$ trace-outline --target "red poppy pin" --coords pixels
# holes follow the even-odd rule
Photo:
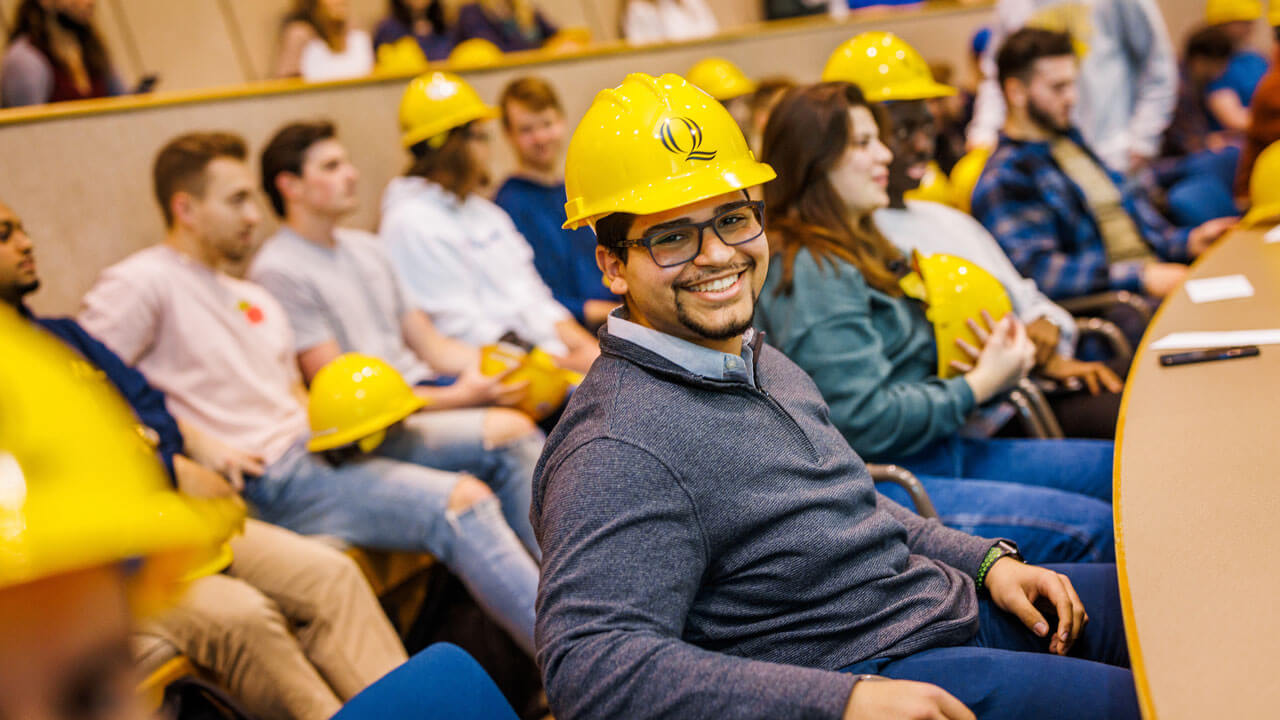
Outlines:
[[[242,311],[250,323],[255,325],[261,323],[264,319],[264,315],[260,307],[256,306],[245,300],[241,300],[237,305],[238,309]]]

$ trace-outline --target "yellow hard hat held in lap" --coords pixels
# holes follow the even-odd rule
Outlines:
[[[518,347],[505,343],[486,345],[482,350],[480,368],[482,373],[490,377],[509,372],[503,383],[508,384],[528,383],[527,393],[515,407],[536,420],[541,420],[550,415],[563,404],[570,389],[581,383],[583,376],[573,371],[559,368],[551,355],[536,346],[526,353]]]
[[[771,167],[756,160],[734,118],[716,99],[676,74],[663,74],[660,78],[638,73],[629,75],[620,86],[599,92],[574,133],[568,148],[566,162],[566,229],[577,229],[611,213],[653,214],[761,184],[776,177]]]
[[[227,538],[242,526],[245,508],[239,498],[196,499],[175,492],[154,449],[137,430],[139,422],[100,370],[5,305],[0,307],[0,429],[0,589],[89,568],[120,564],[129,569],[130,596],[135,612],[148,615],[176,598],[187,578],[224,567],[228,559],[223,550]]]
[[[968,326],[966,321],[973,319],[981,325],[981,314],[985,310],[996,322],[1010,312],[1012,307],[1005,289],[996,278],[984,269],[960,257],[946,254],[921,255],[917,251],[912,258],[914,270],[899,282],[906,294],[927,304],[926,316],[934,327],[938,359],[937,376],[947,378],[960,374],[951,366],[952,360],[971,365],[974,360],[956,345],[956,339],[962,339],[975,347],[981,347],[981,343]]]
[[[357,353],[347,353],[329,362],[313,378],[309,394],[308,414],[312,434],[307,446],[310,451],[319,452],[355,445],[363,452],[371,452],[383,442],[388,428],[425,406],[425,401],[414,393],[398,371],[381,359]]]

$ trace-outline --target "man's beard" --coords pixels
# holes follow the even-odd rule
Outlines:
[[[727,340],[741,335],[753,324],[758,294],[751,290],[752,296],[751,309],[747,319],[739,321],[732,321],[719,326],[710,326],[702,323],[688,312],[681,300],[681,294],[676,292],[675,299],[676,318],[688,329],[700,337],[712,340]],[[744,269],[738,282],[747,282],[749,273],[754,269],[754,263]]]
[[[1061,125],[1048,113],[1044,111],[1033,101],[1029,101],[1027,105],[1027,112],[1030,119],[1043,130],[1056,135],[1064,135],[1069,131],[1070,127],[1069,123],[1065,125]]]

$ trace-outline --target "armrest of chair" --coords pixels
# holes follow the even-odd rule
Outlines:
[[[1076,322],[1078,334],[1081,338],[1086,335],[1101,335],[1110,346],[1114,358],[1122,359],[1126,366],[1131,362],[1133,354],[1133,348],[1119,327],[1113,323],[1097,317],[1077,317]]]
[[[888,482],[898,485],[908,492],[918,514],[926,518],[937,518],[938,514],[921,482],[914,474],[904,468],[895,465],[875,464],[867,464],[873,480],[877,483]]]
[[[1015,389],[1009,392],[1008,399],[1013,403],[1031,436],[1041,439],[1053,439],[1065,437],[1061,427],[1042,390],[1029,378],[1022,378]]]
[[[1153,310],[1148,302],[1137,294],[1127,291],[1110,291],[1059,301],[1059,305],[1074,315],[1084,315],[1088,316],[1099,314],[1117,305],[1123,305],[1129,307],[1143,319],[1144,324],[1150,321],[1153,314]]]

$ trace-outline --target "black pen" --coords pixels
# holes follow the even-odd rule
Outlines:
[[[1246,346],[1208,349],[1182,353],[1166,354],[1159,357],[1160,364],[1167,367],[1172,366],[1206,362],[1261,355],[1258,346]]]

